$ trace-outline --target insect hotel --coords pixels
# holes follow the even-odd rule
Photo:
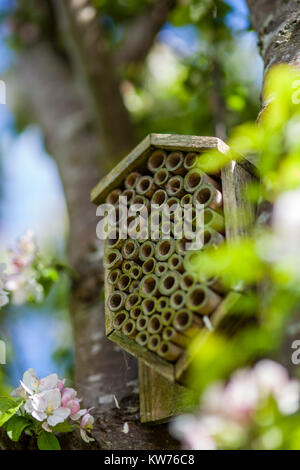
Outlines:
[[[210,334],[212,329],[217,328],[230,311],[239,294],[227,291],[218,278],[204,279],[192,270],[193,251],[187,250],[187,226],[197,233],[197,213],[192,210],[187,224],[183,226],[182,209],[187,206],[201,204],[204,227],[202,231],[203,249],[216,244],[227,243],[247,233],[254,220],[254,208],[243,196],[246,186],[253,180],[251,164],[245,160],[241,163],[231,162],[218,173],[206,174],[197,167],[198,157],[205,151],[216,148],[221,154],[228,151],[227,145],[218,138],[175,135],[150,134],[92,190],[92,201],[98,205],[105,203],[115,206],[118,224],[113,236],[106,238],[104,255],[106,336],[139,360],[140,401],[141,421],[146,422],[160,422],[181,411],[186,404],[193,401],[193,393],[185,387],[186,374],[191,362],[188,351],[188,343],[200,332]],[[139,226],[140,236],[132,236],[129,227],[135,224],[129,208],[138,206],[146,208],[146,218],[150,223],[142,234],[143,227]],[[169,207],[170,224],[166,224],[160,219],[152,226],[158,211],[152,207]],[[123,234],[123,226],[127,226],[127,234]],[[125,202],[120,211],[120,200]]]

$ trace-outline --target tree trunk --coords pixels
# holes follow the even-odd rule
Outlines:
[[[258,34],[259,40],[259,46],[264,62],[265,68],[265,72],[273,65],[277,63],[285,63],[300,67],[300,4],[298,0],[247,0],[252,25]]]

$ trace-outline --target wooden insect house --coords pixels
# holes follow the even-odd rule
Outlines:
[[[104,262],[105,278],[106,330],[108,338],[139,359],[141,416],[142,421],[159,421],[179,412],[188,392],[184,386],[186,373],[191,361],[187,348],[189,341],[198,333],[216,328],[236,300],[238,293],[226,291],[218,279],[199,279],[188,266],[191,254],[186,248],[186,234],[182,224],[182,208],[189,204],[202,204],[204,226],[202,237],[203,249],[214,244],[226,243],[246,233],[254,218],[254,209],[243,197],[245,187],[253,178],[251,164],[247,161],[240,163],[232,162],[216,174],[205,174],[197,167],[198,155],[210,149],[217,149],[223,154],[228,151],[227,145],[218,138],[175,135],[151,134],[145,139],[106,176],[92,191],[92,201],[97,205],[106,203],[117,207],[114,223],[118,222],[114,235],[105,241]],[[128,227],[133,224],[130,208],[139,205],[147,208],[146,217],[151,223],[143,234],[132,236]],[[169,211],[170,223],[166,228],[160,218],[152,230],[157,206],[173,208]],[[195,226],[196,217],[192,211],[189,221],[191,227]],[[124,211],[120,210],[120,197],[125,198]],[[125,225],[127,230],[124,237],[123,230]]]

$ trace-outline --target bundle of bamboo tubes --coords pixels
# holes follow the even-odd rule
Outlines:
[[[225,242],[225,230],[221,179],[218,175],[206,175],[197,166],[197,153],[174,151],[170,152],[160,149],[153,152],[148,159],[147,164],[129,174],[121,186],[110,193],[105,201],[117,207],[120,196],[127,198],[127,208],[140,206],[147,208],[151,228],[139,227],[143,237],[134,237],[128,229],[129,237],[123,236],[124,216],[122,211],[118,212],[119,225],[114,236],[109,238],[106,242],[104,261],[107,282],[112,289],[106,300],[107,306],[113,317],[113,327],[121,334],[169,362],[173,363],[177,361],[187,347],[189,341],[202,329],[207,327],[207,322],[203,319],[212,315],[222,301],[226,292],[219,278],[205,279],[193,269],[193,251],[187,251],[186,246],[189,229],[197,230],[197,219],[194,211],[190,213],[187,224],[183,224],[182,215],[182,208],[187,205],[203,204],[204,210],[204,233],[203,238],[204,248]],[[159,218],[160,208],[164,205],[168,207],[171,223],[169,225]],[[129,215],[127,220],[134,229],[133,218]]]

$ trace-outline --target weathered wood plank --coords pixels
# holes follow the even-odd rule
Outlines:
[[[96,204],[99,204],[105,201],[105,199],[109,192],[119,186],[125,177],[137,166],[143,163],[147,158],[150,148],[151,150],[150,136],[148,135],[140,144],[136,146],[130,154],[126,157],[110,172],[105,176],[91,192],[91,201]]]
[[[161,358],[156,354],[138,345],[133,339],[127,338],[122,335],[120,335],[114,330],[110,335],[110,339],[118,344],[122,348],[134,356],[137,357],[147,365],[152,367],[155,371],[159,372],[162,376],[169,380],[169,381],[174,382],[175,377],[174,372],[174,365],[166,361]]]
[[[239,164],[233,161],[221,170],[222,182],[223,200],[227,242],[243,237],[249,234],[254,226],[255,216],[255,206],[246,198],[246,191],[250,184],[254,179],[252,175]]]
[[[198,399],[195,393],[183,386],[172,383],[154,370],[141,361],[139,361],[139,373],[140,395],[140,417],[142,423],[155,423],[157,424],[168,421],[173,417],[181,413],[190,411],[197,405]]]

